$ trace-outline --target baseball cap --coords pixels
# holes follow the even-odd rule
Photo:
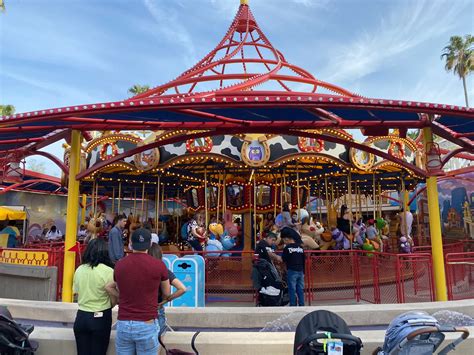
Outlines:
[[[144,251],[150,248],[151,244],[151,232],[148,230],[143,228],[139,228],[133,232],[131,240],[133,249],[139,251]]]
[[[291,228],[287,227],[286,227],[281,230],[281,238],[290,238],[296,241],[300,239],[301,238],[298,233],[298,232]]]

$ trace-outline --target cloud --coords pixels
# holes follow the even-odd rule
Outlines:
[[[359,35],[352,43],[346,43],[333,49],[328,57],[332,58],[330,64],[325,68],[323,77],[328,81],[351,82],[376,72],[384,65],[397,59],[404,53],[435,37],[449,32],[456,25],[454,20],[464,12],[469,3],[461,0],[449,2],[425,0],[419,0],[408,2],[402,2],[403,6],[398,3],[392,6],[387,16],[381,18],[378,28],[367,30]]]
[[[299,5],[303,5],[309,7],[322,7],[324,8],[328,6],[330,2],[330,0],[291,0],[291,2],[292,2]]]
[[[183,22],[175,8],[162,4],[158,4],[158,0],[144,0],[144,4],[146,8],[155,21],[157,26],[156,27],[157,33],[165,37],[168,41],[179,44],[185,51],[187,65],[191,65],[197,63],[196,52],[194,42],[189,32],[183,24]],[[185,5],[181,2],[176,2],[181,8]]]

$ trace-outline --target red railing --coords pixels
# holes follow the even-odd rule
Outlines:
[[[434,290],[432,272],[431,255],[427,253],[401,254],[382,253],[355,250],[351,251],[306,251],[305,297],[308,305],[333,301],[362,301],[374,303],[428,302],[434,300]],[[254,303],[256,292],[253,288],[251,277],[254,255],[254,251],[232,251],[231,256],[215,256],[219,252],[181,252],[181,256],[188,254],[201,254],[205,260],[206,286],[206,303],[227,303],[231,302]],[[57,299],[61,300],[64,259],[64,248],[58,246],[50,249],[8,249],[19,254],[9,254],[11,259],[16,257],[20,263],[21,252],[39,252],[38,257],[44,258],[44,253],[48,254],[47,265],[58,267],[57,288]],[[449,279],[451,300],[461,296],[453,288],[468,275],[473,276],[473,267],[465,263],[461,273],[457,258],[466,255],[462,254],[446,254]],[[79,254],[76,253],[76,266],[79,266]],[[468,253],[472,258],[474,262],[474,253]]]
[[[443,246],[443,250],[444,254],[451,253],[463,252],[465,247],[468,245],[470,241],[466,241],[462,240],[464,241],[460,241],[448,243],[444,243]],[[424,245],[422,246],[417,246],[413,247],[413,252],[416,253],[431,253],[431,249],[432,249],[431,245]]]
[[[448,299],[452,300],[469,299],[474,298],[474,252],[465,252],[461,253],[449,253],[445,255],[446,274],[448,293]]]

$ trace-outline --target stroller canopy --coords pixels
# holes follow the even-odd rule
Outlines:
[[[309,354],[318,353],[308,349],[307,343],[309,338],[318,333],[328,332],[348,335],[352,337],[352,333],[344,320],[336,314],[329,311],[319,310],[310,313],[303,317],[298,325],[295,333],[294,350],[294,354]],[[360,350],[361,344],[360,339],[353,337],[354,339],[347,340],[341,339],[344,343],[346,349],[346,345],[350,345],[351,353],[358,354]],[[345,348],[344,354],[347,353]]]
[[[411,333],[416,330],[428,327],[433,327],[438,325],[438,322],[435,318],[424,312],[418,311],[410,312],[402,314],[394,319],[390,324],[386,332],[385,340],[383,348],[383,353],[388,354]]]

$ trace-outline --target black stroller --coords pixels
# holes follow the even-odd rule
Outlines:
[[[299,323],[295,332],[294,351],[293,355],[309,355],[330,354],[359,355],[362,347],[362,342],[360,338],[353,336],[345,321],[335,313],[323,310],[319,310],[310,313],[304,316]]]
[[[13,320],[10,313],[6,307],[0,307],[0,355],[25,355],[34,354],[38,347],[36,342],[29,340],[29,336],[34,329],[34,325],[20,325]]]
[[[254,262],[252,273],[253,288],[258,292],[257,301],[257,306],[265,307],[272,306],[286,306],[289,302],[288,291],[279,273],[273,264],[264,259],[259,259]]]
[[[372,354],[377,355],[406,355],[410,354],[429,355],[434,353],[444,341],[446,332],[458,332],[462,334],[460,336],[437,353],[443,355],[455,349],[457,345],[466,339],[469,335],[469,331],[464,328],[458,328],[450,326],[441,326],[435,318],[424,312],[406,312],[399,316],[392,321],[387,329],[384,344],[382,349],[378,349]]]

